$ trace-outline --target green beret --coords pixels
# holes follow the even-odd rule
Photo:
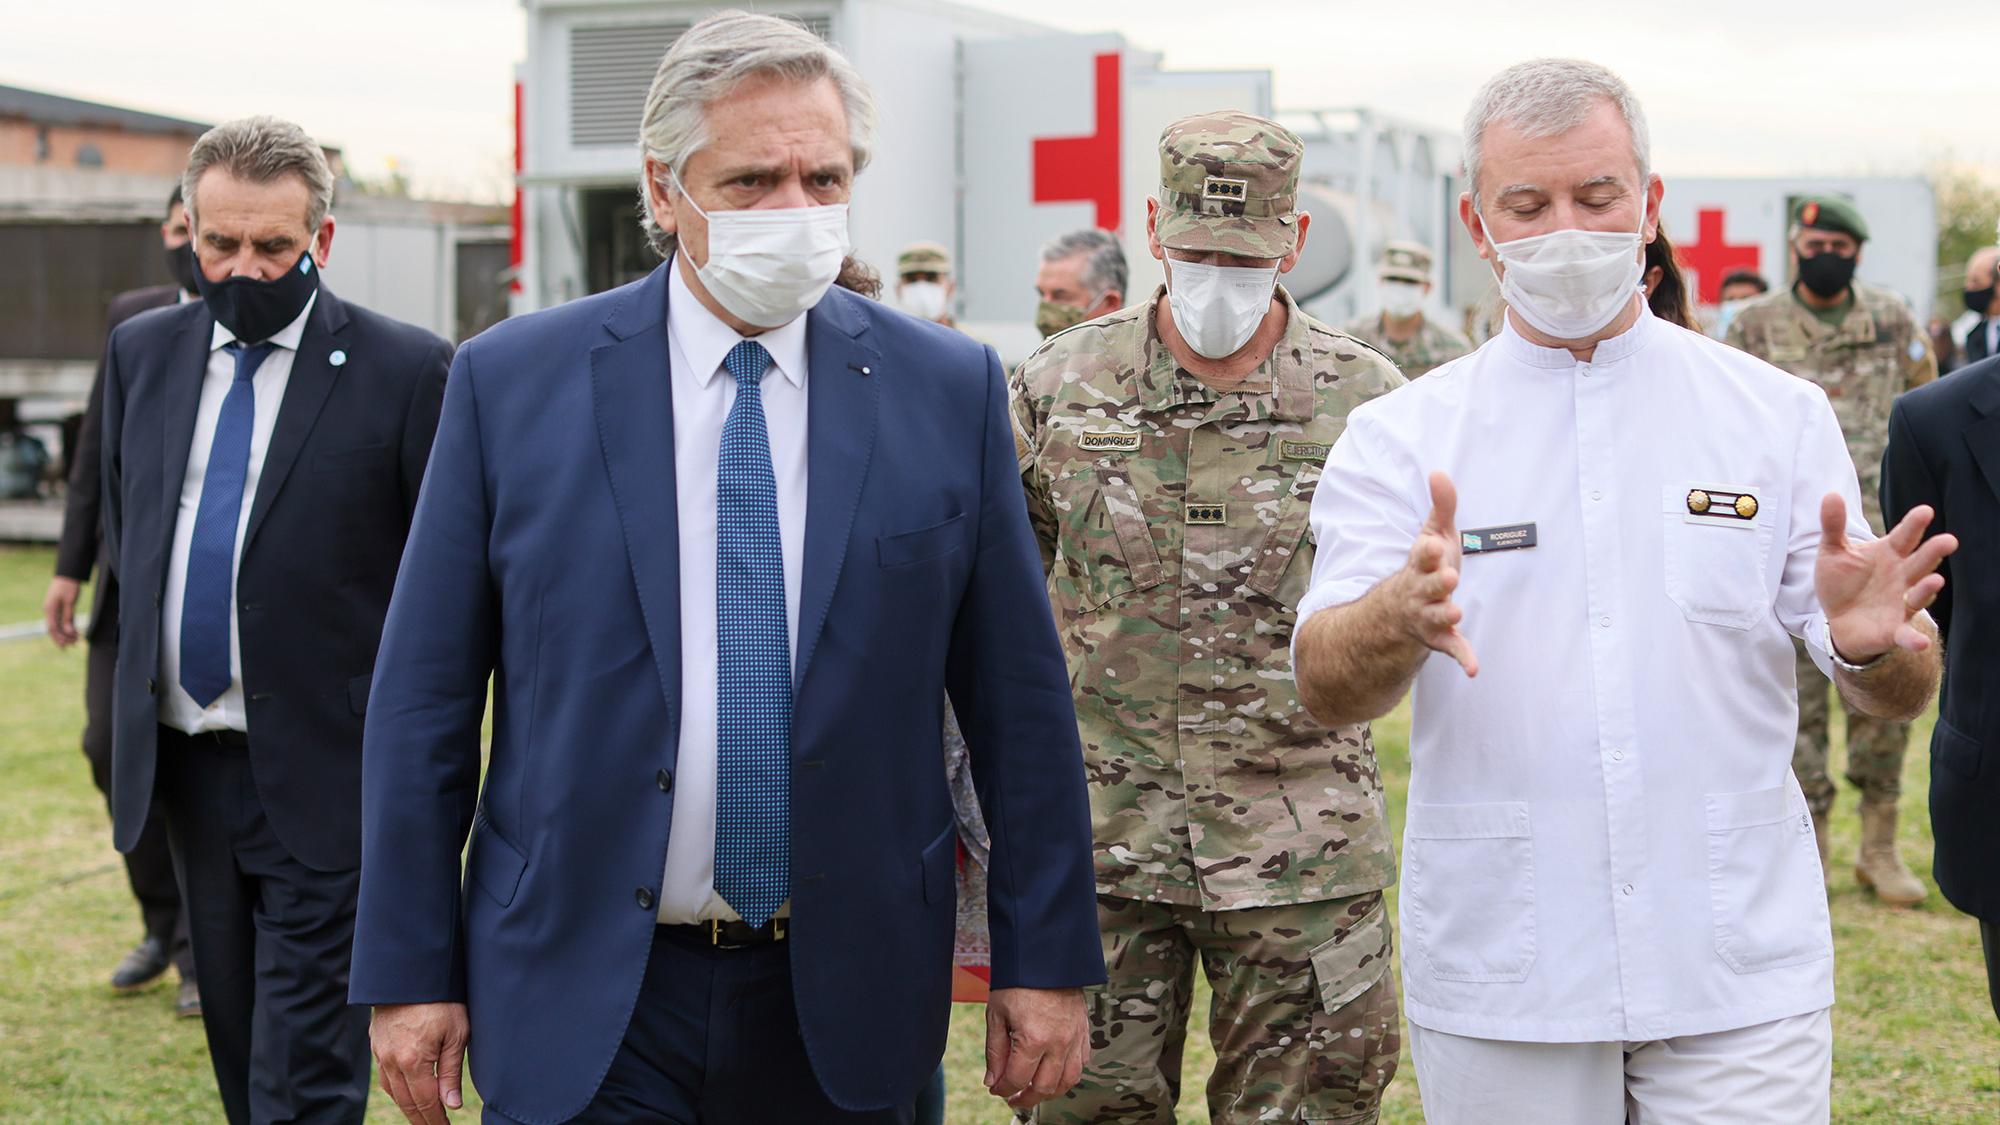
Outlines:
[[[1869,236],[1867,224],[1853,204],[1845,199],[1824,195],[1811,195],[1800,198],[1793,210],[1793,221],[1801,227],[1849,234],[1859,241],[1865,241]]]

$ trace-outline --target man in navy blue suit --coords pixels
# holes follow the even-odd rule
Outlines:
[[[1082,987],[1103,980],[1090,867],[1091,838],[1073,708],[1019,484],[998,357],[965,337],[830,287],[847,262],[846,202],[872,140],[873,102],[849,63],[796,23],[724,12],[687,31],[662,61],[643,115],[644,204],[665,264],[639,283],[501,325],[460,349],[378,662],[365,739],[363,876],[350,995],[376,1007],[371,1037],[383,1084],[412,1122],[441,1122],[460,1101],[460,1059],[469,1049],[490,1122],[902,1122],[944,1050],[950,988],[956,832],[939,739],[947,692],[964,730],[991,837],[992,984],[985,1084],[1018,1109],[1064,1092],[1088,1054]],[[493,746],[482,791],[479,732],[489,676],[494,686]]]

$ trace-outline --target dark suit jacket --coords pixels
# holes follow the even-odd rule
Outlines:
[[[2000,358],[1989,358],[1899,398],[1892,411],[1881,485],[1882,510],[1890,526],[1919,503],[1931,505],[1937,514],[1929,533],[1948,531],[1959,539],[1959,548],[1941,567],[1948,581],[1931,610],[1943,636],[1946,665],[1937,725],[1933,733],[1930,801],[1935,841],[1934,875],[1946,897],[1961,911],[2000,923]]]
[[[1988,342],[1989,319],[1982,319],[1974,324],[1968,333],[1964,343],[1965,361],[1968,365],[1989,357]]]
[[[251,507],[235,588],[253,775],[273,831],[297,860],[319,870],[352,870],[360,861],[360,734],[378,639],[438,417],[451,345],[427,332],[344,303],[322,287],[299,345]],[[161,602],[213,325],[205,305],[195,303],[140,314],[113,332],[106,364],[103,426],[106,541],[121,582],[121,634],[114,700],[114,842],[122,851],[135,847],[151,806],[155,776]]]
[[[564,1120],[589,1102],[624,1035],[647,964],[672,817],[681,682],[676,484],[667,340],[667,265],[636,284],[500,324],[461,348],[379,659],[365,747],[364,855],[350,994],[355,1003],[467,1001],[476,1081],[491,1107],[522,1121]],[[808,315],[808,493],[797,649],[791,785],[791,960],[799,1023],[818,1078],[834,1102],[852,1108],[909,1105],[941,1057],[949,1013],[957,835],[940,742],[947,689],[962,726],[992,839],[992,986],[1071,987],[1103,980],[1091,867],[1091,830],[1070,690],[1019,481],[1001,368],[990,348],[835,288]],[[480,793],[480,728],[489,677],[496,693],[489,773]],[[471,832],[463,890],[459,856]]]
[[[101,497],[102,457],[101,427],[105,362],[102,357],[89,394],[74,450],[65,451],[69,462],[64,521],[57,550],[56,575],[87,583],[94,567],[98,574],[86,637],[92,644],[116,640],[117,590],[115,573],[102,549]],[[137,313],[177,303],[180,291],[176,284],[125,291],[112,299],[107,312],[107,335]]]

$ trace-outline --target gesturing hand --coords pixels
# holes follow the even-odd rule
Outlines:
[[[425,1003],[376,1006],[370,1025],[371,1046],[377,1063],[380,1083],[412,1125],[448,1125],[447,1109],[462,1108],[461,1066],[469,1035],[469,1020],[466,1006],[458,1003]]]
[[[1958,547],[1956,537],[1943,533],[1924,540],[1922,534],[1934,516],[1929,506],[1914,507],[1885,537],[1857,544],[1846,535],[1846,504],[1838,493],[1828,493],[1821,502],[1822,540],[1815,568],[1815,587],[1838,654],[1851,663],[1864,663],[1897,647],[1920,653],[1931,645],[1930,638],[1911,624],[1914,615],[1930,605],[1946,581],[1935,568]]]
[[[997,989],[990,994],[987,1011],[986,1087],[1016,1109],[1026,1109],[1066,1093],[1079,1079],[1089,1053],[1087,1018],[1081,989]]]
[[[1457,586],[1462,555],[1461,542],[1455,526],[1456,491],[1449,477],[1443,472],[1433,472],[1429,478],[1432,509],[1412,547],[1407,564],[1398,576],[1402,617],[1411,635],[1433,650],[1454,658],[1469,677],[1478,675],[1478,660],[1471,646],[1457,627],[1464,611],[1450,599]]]

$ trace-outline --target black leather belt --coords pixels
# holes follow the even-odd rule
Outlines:
[[[161,738],[210,747],[240,751],[249,749],[249,736],[244,732],[231,730],[209,731],[192,734],[162,724],[160,730]]]
[[[719,921],[715,920],[688,925],[664,925],[660,928],[693,943],[728,950],[762,947],[785,941],[788,936],[788,918],[773,918],[761,927],[753,927],[740,920]]]

